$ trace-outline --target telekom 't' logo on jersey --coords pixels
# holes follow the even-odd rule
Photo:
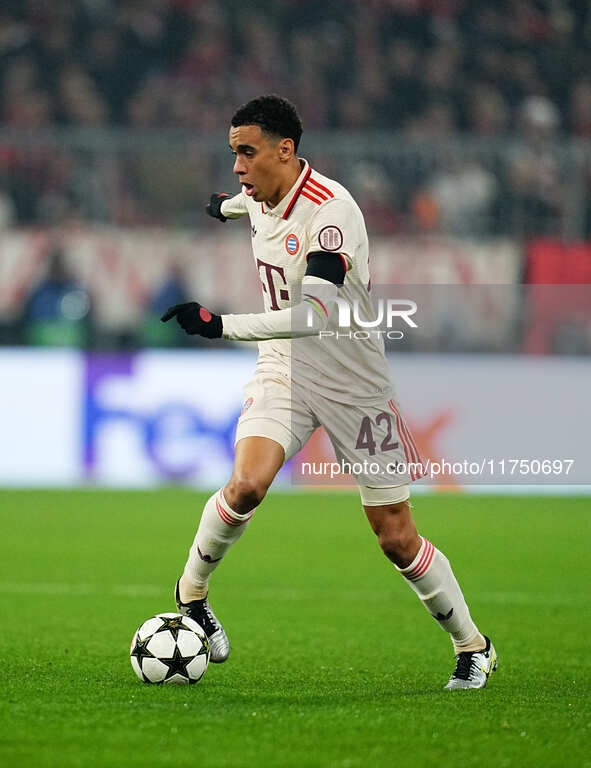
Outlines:
[[[267,263],[257,258],[257,266],[261,280],[263,291],[269,294],[271,302],[271,310],[279,310],[280,308],[277,302],[277,286],[279,289],[279,298],[284,301],[289,300],[289,293],[287,289],[279,287],[280,283],[276,286],[273,275],[274,271],[278,274],[283,285],[287,285],[285,274],[283,267]],[[263,275],[261,272],[261,266],[263,269]]]

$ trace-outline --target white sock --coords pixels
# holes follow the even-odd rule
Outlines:
[[[438,622],[442,628],[450,634],[456,654],[465,651],[474,651],[484,648],[485,640],[472,620],[464,597],[447,558],[427,540],[423,538],[418,554],[409,566],[398,569],[418,596],[427,610]]]
[[[206,597],[210,574],[213,572],[232,544],[238,540],[245,530],[254,513],[254,509],[246,515],[239,515],[230,508],[224,497],[222,489],[209,498],[205,505],[197,532],[183,573],[181,599],[185,602]]]

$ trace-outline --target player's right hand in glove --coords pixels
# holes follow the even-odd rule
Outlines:
[[[226,193],[214,194],[211,195],[210,201],[206,207],[207,213],[211,216],[218,219],[222,222],[226,222],[227,218],[221,213],[221,207],[224,200],[231,196]]]
[[[221,316],[210,312],[198,302],[189,302],[172,306],[161,316],[161,321],[165,323],[174,317],[186,333],[190,335],[200,335],[212,339],[221,337],[223,332],[223,325]]]

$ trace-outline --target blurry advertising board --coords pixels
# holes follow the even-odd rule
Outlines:
[[[217,311],[261,311],[261,279],[253,264],[246,222],[236,222],[231,232],[214,235],[184,231],[99,229],[72,229],[56,234],[45,231],[33,232],[6,232],[0,242],[0,317],[15,317],[24,298],[46,272],[48,252],[56,245],[62,249],[68,270],[90,293],[96,322],[102,329],[127,329],[139,322],[152,296],[174,270],[181,273],[188,293],[199,297]],[[516,242],[509,240],[475,241],[439,237],[400,238],[393,237],[372,239],[370,265],[373,285],[400,283],[419,285],[449,284],[484,285],[512,284],[518,282],[521,268],[521,249]]]
[[[103,484],[126,485],[152,485],[160,482],[181,482],[207,487],[227,481],[232,466],[234,433],[242,402],[242,388],[252,375],[256,359],[252,355],[209,351],[204,353],[146,352],[133,355],[114,355],[88,356],[85,361],[83,417],[83,475],[87,481]]]
[[[495,285],[517,283],[520,277],[522,255],[519,243],[510,239],[459,239],[437,236],[373,238],[371,242],[370,263],[373,284],[392,284],[437,285],[449,284],[464,285]]]
[[[81,481],[80,460],[82,443],[83,359],[78,352],[52,350],[2,349],[0,356],[0,483],[12,485],[67,485]]]
[[[565,284],[569,285],[580,284],[591,284],[591,244],[587,242],[564,242],[550,238],[534,238],[527,243],[526,254],[526,279],[528,283],[537,284]]]
[[[527,290],[527,303],[528,307],[527,330],[523,345],[524,351],[534,354],[589,354],[591,350],[591,244],[584,242],[563,242],[549,238],[531,240],[527,246],[526,278],[528,283]]]
[[[160,484],[181,483],[204,488],[218,487],[228,479],[232,466],[234,430],[241,406],[242,390],[254,371],[255,351],[147,352],[119,355],[86,355],[75,352],[7,349],[0,352],[2,395],[0,402],[0,483],[4,485],[91,485],[151,487]],[[400,354],[389,359],[402,410],[422,456],[441,469],[420,484],[469,486],[483,483],[568,485],[591,483],[588,437],[591,426],[591,412],[586,405],[591,387],[591,363],[588,359],[490,356],[447,356]],[[299,462],[334,459],[319,430],[299,457]],[[280,483],[337,485],[340,479],[315,476],[297,479],[297,466],[283,472]],[[478,462],[479,472],[456,474],[445,462]]]
[[[503,486],[591,484],[591,467],[588,435],[591,429],[591,410],[587,405],[591,388],[591,360],[571,358],[413,355],[390,356],[390,368],[399,404],[425,469],[425,476],[417,485],[471,488],[484,485]],[[351,480],[339,465],[334,466],[334,453],[325,433],[320,429],[299,456],[292,470],[292,481],[297,484],[351,484]],[[406,441],[413,460],[409,437]]]

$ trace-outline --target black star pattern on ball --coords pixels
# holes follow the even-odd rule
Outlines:
[[[144,658],[154,658],[154,655],[147,649],[147,645],[152,637],[151,635],[143,640],[141,640],[138,635],[134,647],[131,652],[131,656],[136,657],[139,665],[140,670],[142,670],[142,676],[143,672],[142,663]]]
[[[167,617],[160,616],[160,618],[163,623],[155,632],[154,634],[166,631],[170,631],[170,632],[176,642],[177,641],[179,632],[182,629],[186,630],[190,629],[183,623],[183,616]]]
[[[193,655],[183,657],[179,648],[176,644],[175,649],[172,659],[166,659],[162,658],[159,660],[169,668],[163,682],[169,679],[178,673],[187,678],[191,682],[197,682],[192,680],[187,670],[187,665],[196,657]]]

